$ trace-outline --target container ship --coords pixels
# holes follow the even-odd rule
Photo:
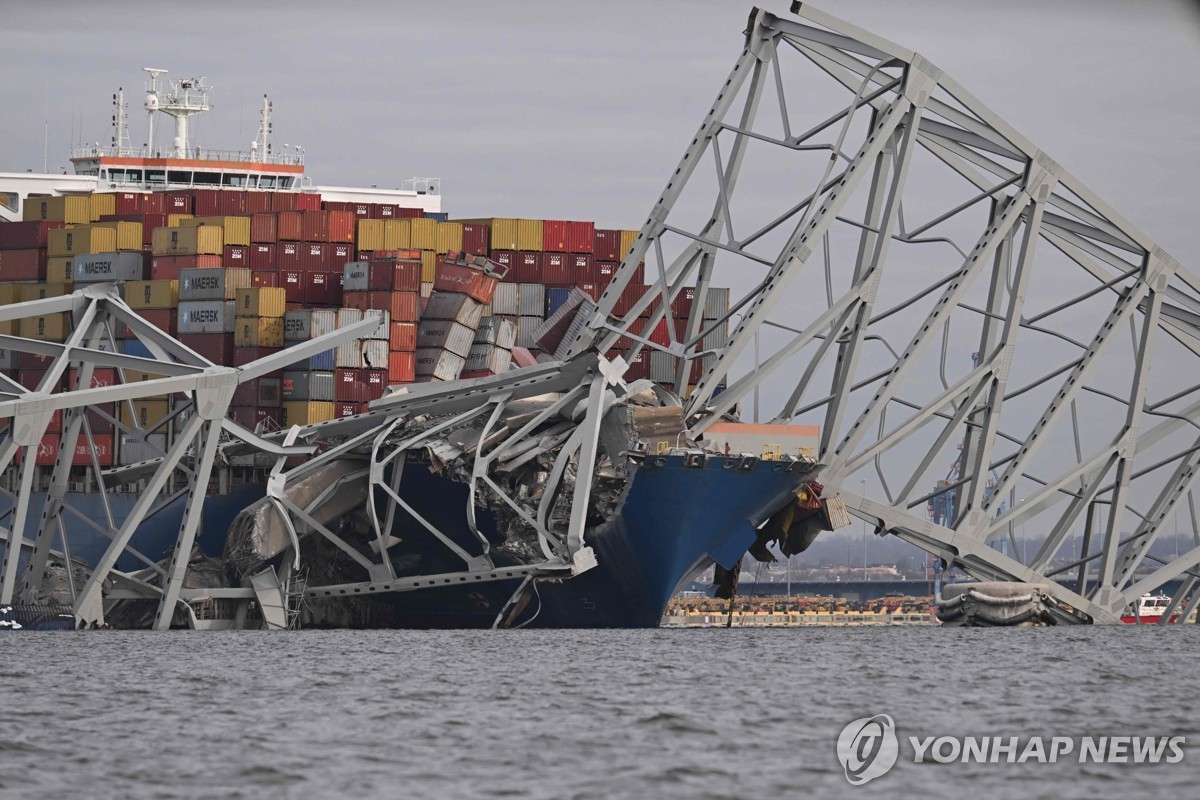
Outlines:
[[[151,118],[146,147],[130,148],[123,93],[117,93],[113,146],[74,149],[75,176],[0,174],[0,200],[12,221],[0,221],[0,305],[65,295],[87,285],[115,284],[135,314],[214,364],[238,367],[371,317],[379,322],[371,334],[238,386],[227,417],[266,438],[296,426],[311,431],[368,416],[380,401],[422,384],[486,379],[548,361],[573,308],[597,301],[639,232],[597,227],[593,222],[495,217],[451,220],[441,209],[440,181],[415,178],[398,190],[313,187],[304,176],[303,153],[277,154],[271,142],[270,102],[264,98],[259,135],[250,153],[203,150],[190,142],[187,120],[209,108],[204,78],[164,81],[161,70],[150,70],[146,106]],[[654,626],[677,584],[717,562],[734,566],[774,512],[788,508],[818,469],[804,454],[816,439],[810,430],[770,432],[762,460],[753,431],[712,429],[708,441],[678,448],[682,421],[640,428],[632,413],[630,448],[642,450],[611,488],[606,511],[589,521],[588,535],[598,566],[572,578],[527,585],[524,573],[478,586],[390,594],[348,611],[318,589],[309,591],[305,624],[474,627],[498,623],[555,626]],[[185,394],[166,394],[88,409],[89,441],[67,457],[57,451],[63,420],[54,417],[37,452],[29,521],[40,518],[55,464],[69,456],[74,467],[62,503],[64,562],[75,563],[83,576],[110,546],[94,519],[124,519],[146,490],[146,481],[126,481],[120,490],[97,490],[88,469],[118,474],[164,457],[191,410]],[[207,488],[195,557],[248,580],[247,564],[283,566],[284,549],[251,546],[272,463],[253,456],[234,456],[217,465]],[[481,503],[470,526],[443,513],[468,501],[468,484],[450,474],[431,447],[424,461],[413,459],[395,484],[416,518],[435,519],[459,553],[483,541],[499,567],[520,565],[500,512]],[[139,526],[115,567],[130,574],[151,575],[171,554],[189,498],[168,483],[153,515]],[[77,385],[75,369],[48,376],[49,357],[2,349],[0,367],[6,377],[29,390],[60,392]],[[676,359],[645,351],[623,336],[601,356],[628,361],[624,377],[675,392]],[[449,569],[439,552],[408,535],[414,520],[396,519],[389,571],[403,576]],[[72,315],[62,312],[0,324],[0,335],[62,343],[72,335]],[[695,295],[685,288],[649,338],[662,345],[682,337]],[[23,599],[29,603],[65,602],[76,595],[75,574],[65,569],[67,588],[42,586]],[[95,367],[91,386],[154,380],[155,373]],[[107,344],[124,355],[154,357],[135,333],[117,326]],[[623,315],[649,292],[641,266],[614,309]],[[728,314],[729,290],[708,289],[703,318],[717,321]],[[173,117],[172,147],[160,151],[153,145],[156,115]],[[2,475],[5,515],[12,515],[19,464]],[[127,623],[137,625],[137,603],[126,603]],[[176,620],[197,627],[195,607]],[[722,347],[723,326],[705,346]]]

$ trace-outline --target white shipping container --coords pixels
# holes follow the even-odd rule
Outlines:
[[[371,310],[363,312],[363,318],[366,319],[373,315],[380,316],[380,325],[362,338],[366,339],[377,339],[387,341],[390,336],[390,311],[386,310]]]
[[[354,369],[358,369],[362,367],[362,355],[361,340],[354,340],[338,346],[335,353],[335,364],[337,368]]]
[[[465,359],[461,356],[444,350],[433,348],[417,348],[415,355],[415,374],[420,377],[430,377],[443,381],[450,381],[458,379],[465,365]]]
[[[369,262],[354,261],[346,263],[343,268],[343,291],[369,291]]]
[[[516,345],[521,347],[532,348],[536,346],[536,331],[540,327],[544,320],[539,316],[521,316],[518,321],[516,335]]]
[[[711,350],[723,348],[728,344],[728,321],[724,321],[719,327],[708,334],[702,340],[702,348],[706,350]],[[708,327],[706,322],[705,327]]]
[[[144,442],[141,437],[123,433],[120,438],[120,446],[117,456],[117,463],[121,466],[126,466],[157,458],[161,458],[165,453],[167,445],[167,435],[163,433],[145,435]]]
[[[197,300],[180,302],[178,317],[178,331],[185,334],[198,333],[233,333],[235,325],[235,302],[222,300]]]
[[[492,313],[496,315],[503,315],[518,316],[520,307],[519,298],[519,285],[511,283],[501,283],[496,286],[492,301]]]
[[[360,359],[362,367],[370,369],[389,369],[389,341],[373,339],[371,340],[361,340],[360,347]]]
[[[420,282],[420,296],[423,298],[428,298],[432,295],[434,284],[433,282]]]
[[[333,332],[336,325],[336,311],[332,309],[306,309],[286,312],[284,319],[284,337],[286,341],[306,341]]]
[[[439,291],[435,291],[431,296],[421,318],[426,319],[438,319],[455,321],[469,328],[473,331],[477,329],[482,317],[483,304],[466,295]]]
[[[458,323],[446,320],[434,320],[428,319],[419,323],[416,345],[418,349],[425,348],[445,349],[458,355],[466,357],[471,349],[475,334],[471,329]]]
[[[521,316],[534,316],[543,317],[545,309],[545,287],[540,284],[519,284],[519,305],[517,313]]]
[[[650,379],[659,383],[674,383],[679,362],[676,357],[664,352],[655,350],[650,352]]]
[[[730,290],[726,287],[710,287],[707,291],[705,299],[704,318],[709,319],[718,319],[728,312],[730,301]]]
[[[340,308],[335,310],[336,316],[336,322],[335,329],[340,329],[363,320],[363,311],[355,308]]]

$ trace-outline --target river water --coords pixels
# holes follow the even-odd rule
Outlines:
[[[0,798],[330,797],[739,798],[839,797],[982,798],[1192,796],[1200,776],[1200,730],[1195,713],[1200,692],[1200,627],[1120,627],[983,630],[937,628],[611,631],[172,633],[122,632],[0,634]],[[1184,760],[1173,764],[1078,764],[1073,755],[1055,763],[914,763],[907,736],[1187,736]],[[850,786],[836,752],[837,737],[847,722],[881,713],[893,717],[901,749],[895,769],[865,785]]]

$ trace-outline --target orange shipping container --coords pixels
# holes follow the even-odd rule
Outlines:
[[[396,352],[389,352],[389,382],[393,384],[410,383],[415,380],[415,352]]]
[[[418,322],[420,310],[419,294],[414,292],[392,292],[390,307],[391,321],[396,322]]]
[[[412,322],[392,322],[390,328],[389,346],[392,351],[415,352],[416,342],[416,324]]]

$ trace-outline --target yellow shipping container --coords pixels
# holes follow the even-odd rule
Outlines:
[[[234,343],[236,347],[282,347],[284,340],[284,326],[282,317],[236,317],[235,324]]]
[[[411,249],[411,243],[412,221],[410,217],[402,219],[396,219],[384,220],[384,234],[383,241],[385,250],[402,250]]]
[[[6,305],[15,303],[20,301],[21,288],[30,284],[4,282],[0,284],[0,305]]]
[[[332,420],[334,415],[334,403],[330,402],[308,401],[284,401],[281,405],[280,421],[283,426],[300,425],[309,425]]]
[[[25,338],[56,342],[61,342],[65,341],[69,327],[66,313],[55,313],[42,316],[25,318],[19,321],[19,335]]]
[[[389,249],[384,246],[385,228],[383,220],[367,219],[360,219],[357,224],[356,241],[357,250],[378,250]]]
[[[152,250],[155,255],[169,255],[222,254],[224,242],[223,229],[217,226],[206,225],[197,227],[174,227],[156,228],[152,233]]]
[[[419,218],[409,218],[411,229],[411,249],[436,250],[437,244],[437,221],[433,219]]]
[[[194,217],[181,221],[181,227],[212,226],[221,228],[224,232],[223,242],[227,245],[250,245],[250,217],[242,216],[217,216],[213,217]]]
[[[169,413],[169,405],[167,399],[142,399],[120,403],[120,421],[128,427],[136,427],[146,430],[154,429]]]
[[[116,252],[117,239],[115,229],[94,227],[87,225],[69,228],[56,229],[48,231],[47,255],[53,257],[59,257],[71,255]]]
[[[544,242],[543,235],[543,220],[517,220],[517,249],[523,251],[542,251]]]
[[[25,200],[22,207],[22,217],[24,221],[59,221],[69,224],[86,224],[91,222],[90,202],[87,194],[38,198],[32,197]]]
[[[47,282],[69,285],[73,284],[74,278],[74,256],[60,256],[47,259]]]
[[[286,288],[257,287],[255,288],[239,288],[236,293],[236,317],[242,317],[283,318],[286,310]]]
[[[88,196],[89,203],[90,221],[95,222],[99,221],[102,215],[112,215],[116,213],[116,198],[114,194],[94,193]]]
[[[462,223],[442,222],[437,224],[436,238],[437,242],[436,252],[441,253],[446,253],[450,251],[462,251],[463,230]]]
[[[517,250],[518,238],[518,220],[506,218],[494,218],[492,219],[472,220],[490,225],[491,237],[491,250]]]
[[[637,230],[620,230],[620,257],[623,261],[632,248],[640,232]]]
[[[422,259],[421,282],[433,282],[436,280],[438,261],[436,252],[429,250],[422,250]]]
[[[181,227],[184,221],[192,219],[194,215],[177,213],[178,214],[168,214],[167,219],[167,223],[168,227]]]
[[[69,288],[62,283],[38,283],[20,284],[19,295],[19,302],[43,299],[49,297],[58,297],[70,293]]]
[[[143,244],[143,223],[139,222],[117,221],[96,223],[90,227],[97,228],[112,228],[116,233],[116,251],[141,251]]]
[[[169,309],[178,307],[178,280],[146,280],[144,281],[128,281],[125,285],[125,301],[132,309]]]

